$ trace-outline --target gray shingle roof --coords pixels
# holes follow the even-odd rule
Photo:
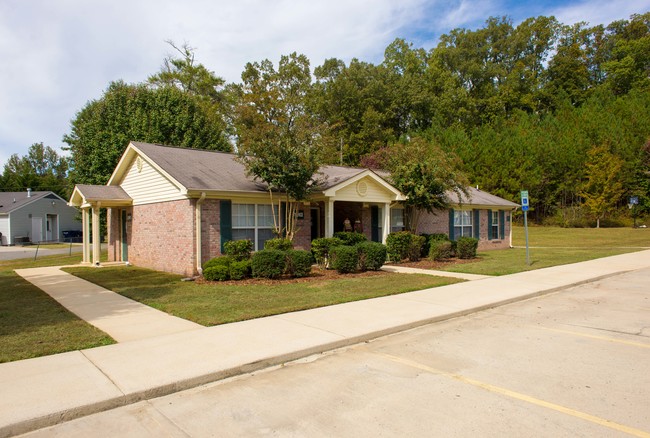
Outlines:
[[[247,177],[245,168],[236,158],[235,154],[222,152],[175,147],[138,142],[131,143],[140,150],[168,174],[189,190],[222,191],[255,192],[266,191],[266,184],[254,181],[252,177]],[[318,178],[321,182],[321,189],[325,190],[352,178],[366,170],[362,168],[328,165],[320,168]],[[504,199],[470,187],[468,191],[471,199],[463,199],[462,204],[488,206],[513,207],[518,205]],[[450,192],[449,197],[452,204],[458,204],[459,200],[456,194]],[[389,178],[389,174],[381,171],[375,171],[383,180]]]
[[[22,192],[0,192],[0,213],[9,213],[39,199],[47,197],[49,195],[53,195],[56,199],[60,198],[50,191],[31,191],[31,197],[28,197],[27,191]]]
[[[75,186],[86,200],[129,200],[131,199],[121,186],[112,186],[90,185],[79,184]]]
[[[512,202],[491,194],[487,192],[479,190],[473,187],[467,187],[469,198],[468,200],[464,195],[461,199],[455,192],[448,192],[447,195],[452,204],[461,204],[502,207],[511,207],[513,208],[518,206],[518,204]]]

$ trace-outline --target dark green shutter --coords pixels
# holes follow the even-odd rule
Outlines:
[[[378,206],[371,206],[371,240],[374,242],[380,242],[379,229],[379,210]]]
[[[505,211],[500,209],[499,214],[499,229],[500,237],[501,239],[505,239]]]
[[[224,252],[224,246],[225,242],[232,240],[232,204],[230,200],[220,200],[220,225],[221,247],[221,254],[225,253]]]
[[[493,212],[491,210],[487,210],[487,214],[488,232],[488,240],[492,240],[495,236],[493,236],[492,221],[492,216]],[[496,238],[498,238],[498,236],[496,236]]]
[[[479,239],[480,239],[480,210],[475,210],[473,211],[474,215],[474,218],[473,223],[474,221],[473,227],[474,233],[474,238]]]
[[[454,239],[455,241],[454,232],[454,211],[453,209],[449,209],[449,239],[453,241]]]

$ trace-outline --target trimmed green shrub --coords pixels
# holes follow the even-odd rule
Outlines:
[[[353,246],[365,241],[367,241],[367,237],[363,234],[358,232],[348,232],[344,231],[342,232],[338,232],[334,233],[333,237],[341,240],[344,245]]]
[[[378,270],[382,267],[386,260],[387,255],[386,246],[377,242],[361,242],[357,246],[359,257],[359,268],[361,271],[374,270]]]
[[[431,260],[438,261],[449,259],[452,257],[452,242],[445,240],[432,240],[430,243],[429,257]]]
[[[209,268],[211,267],[218,266],[224,266],[229,269],[231,263],[233,259],[231,257],[227,256],[221,256],[211,259],[203,264],[203,269],[204,271]]]
[[[229,267],[224,265],[213,265],[203,270],[203,276],[206,280],[211,281],[225,281],[229,279]]]
[[[359,256],[358,249],[352,246],[340,245],[331,249],[330,252],[332,259],[332,267],[340,273],[350,273],[356,271],[359,263]]]
[[[320,238],[312,240],[311,245],[311,251],[317,264],[318,264],[321,269],[324,269],[330,267],[330,252],[331,248],[338,246],[343,245],[343,243],[340,239],[332,237],[334,238]]]
[[[479,240],[475,238],[469,237],[462,237],[457,240],[457,245],[456,252],[458,257],[462,259],[468,259],[475,258],[476,256]]]
[[[266,241],[264,245],[264,249],[287,251],[293,249],[293,243],[291,240],[282,238],[274,238]]]
[[[387,253],[390,260],[394,262],[400,262],[404,259],[408,258],[411,246],[411,239],[413,235],[412,233],[405,231],[401,231],[397,232],[389,233],[386,240]]]
[[[247,278],[251,275],[251,260],[242,260],[240,261],[233,261],[230,266],[230,279],[235,280],[241,280]]]
[[[426,242],[426,237],[419,235],[412,234],[410,243],[408,256],[409,260],[415,262],[420,260],[423,247]]]
[[[251,240],[245,239],[247,240],[240,240],[228,241],[224,243],[224,253],[232,258],[237,261],[245,260],[250,259],[252,250],[254,246]]]
[[[267,249],[253,253],[251,268],[252,266],[252,276],[258,278],[276,278],[282,275],[285,272],[286,256],[283,251],[273,250],[265,250]]]
[[[286,273],[292,277],[308,277],[311,272],[312,260],[312,256],[310,252],[302,250],[288,250],[286,253]]]
[[[426,241],[423,246],[421,254],[423,258],[430,256],[430,251],[431,243],[435,241],[448,241],[449,239],[447,234],[443,233],[436,233],[430,234],[422,233],[421,235],[425,237]]]

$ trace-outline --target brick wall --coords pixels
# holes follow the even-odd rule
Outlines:
[[[206,199],[201,206],[202,210],[202,225],[202,235],[201,239],[202,245],[201,249],[202,253],[202,264],[213,258],[221,255],[220,213],[220,200],[210,199]]]
[[[509,237],[511,222],[507,219],[511,216],[509,211],[505,211],[505,233],[502,239],[498,239],[488,240],[488,223],[487,210],[480,210],[480,216],[479,225],[480,229],[479,250],[502,249],[509,248]],[[423,213],[420,218],[418,229],[418,233],[424,233],[428,234],[439,233],[449,234],[449,214],[446,209],[445,211],[441,211],[436,214]]]
[[[418,228],[418,233],[423,234],[421,233],[429,234],[444,233],[448,235],[449,231],[449,214],[447,210],[442,211],[436,211],[436,214],[432,214],[427,212],[421,212]]]
[[[293,241],[295,249],[309,250],[311,246],[311,207],[301,204],[297,210],[304,212],[304,219],[297,219],[297,232],[294,236],[294,240]]]
[[[194,206],[197,200],[181,200],[152,204],[134,206],[132,214],[132,228],[129,234],[129,261],[135,265],[148,268],[190,276],[195,273]]]

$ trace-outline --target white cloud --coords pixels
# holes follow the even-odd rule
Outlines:
[[[574,23],[583,21],[588,23],[593,26],[600,24],[607,25],[616,20],[627,19],[634,13],[642,13],[650,11],[650,0],[589,0],[585,1],[580,1],[575,4],[558,8],[552,11],[549,15],[554,15],[561,23]]]

